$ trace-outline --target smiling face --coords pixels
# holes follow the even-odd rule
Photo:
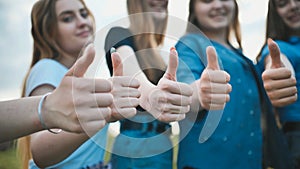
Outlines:
[[[167,14],[167,12],[168,0],[145,0],[146,2],[145,7],[146,5],[146,12],[154,12],[153,14],[153,18],[156,20],[161,20],[166,18]]]
[[[293,30],[299,30],[300,28],[300,0],[275,0],[276,8],[279,15],[287,26]]]
[[[235,5],[234,0],[196,0],[195,4],[194,5],[195,16],[199,24],[200,28],[203,32],[210,31],[226,31],[232,22],[234,17]]]
[[[57,42],[61,49],[65,52],[76,57],[84,46],[88,41],[93,34],[93,20],[89,12],[79,0],[58,0],[55,7],[56,11],[57,23],[57,37],[56,35]]]

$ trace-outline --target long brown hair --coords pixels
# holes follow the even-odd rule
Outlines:
[[[269,37],[273,39],[282,40],[286,41],[287,40],[288,40],[290,35],[289,32],[290,29],[285,23],[278,13],[275,0],[269,0],[268,9],[267,19],[266,30],[266,39]]]
[[[162,58],[154,49],[163,43],[165,35],[167,24],[167,17],[155,23],[151,15],[146,9],[147,1],[145,0],[127,0],[127,8],[129,16],[130,22],[130,28],[134,36],[133,35],[134,40],[137,50],[147,49],[147,56],[138,56],[137,58],[142,69],[151,82],[156,83],[161,77],[166,67]],[[144,55],[143,53],[139,55]]]
[[[270,38],[274,39],[275,40],[281,40],[286,41],[288,40],[290,36],[289,31],[290,33],[290,29],[285,23],[278,13],[276,4],[275,0],[269,0],[268,7],[268,11],[266,23],[266,29],[265,40],[264,44],[259,53],[256,59],[258,61],[259,61],[261,57],[262,51],[264,47],[267,43],[267,39]]]
[[[31,23],[32,25],[31,32],[33,39],[33,56],[30,68],[31,69],[38,61],[44,58],[57,59],[62,56],[63,50],[59,46],[56,39],[57,35],[57,26],[58,20],[56,16],[56,2],[59,0],[38,0],[33,6],[31,12]],[[17,146],[18,152],[19,158],[20,156],[21,164],[23,169],[27,169],[29,160],[32,158],[30,148],[30,136],[25,136],[25,137],[18,139]],[[86,6],[83,0],[79,0],[83,5],[94,22],[94,18],[90,10]],[[25,78],[23,86],[22,97],[25,97],[26,81],[30,70],[29,70]],[[95,30],[95,25],[93,25],[93,30]]]
[[[230,42],[231,37],[234,37],[236,41],[238,44],[238,48],[242,49],[241,38],[241,32],[240,25],[238,17],[239,11],[237,2],[234,0],[235,8],[233,22],[232,22],[227,30],[227,41]],[[199,32],[200,27],[200,23],[198,21],[196,16],[194,7],[197,1],[198,0],[190,0],[189,7],[189,14],[188,18],[189,24],[188,24],[186,32],[189,33],[194,33]]]

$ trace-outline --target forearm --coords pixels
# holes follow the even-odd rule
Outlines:
[[[1,112],[0,125],[1,125],[0,130],[0,142],[2,142],[10,140],[30,134],[39,131],[43,129],[40,122],[39,122],[37,110],[38,104],[41,97],[39,96],[37,97],[23,98],[21,99],[1,102],[0,105]]]
[[[32,156],[35,162],[38,166],[42,168],[56,164],[64,160],[65,159],[70,155],[81,145],[87,140],[90,138],[87,135],[83,134],[75,134],[64,132],[64,131],[56,135],[51,133],[47,131],[42,131],[40,132],[35,134],[31,136],[31,148]]]

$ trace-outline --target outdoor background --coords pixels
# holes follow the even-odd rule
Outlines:
[[[32,56],[32,39],[30,31],[31,26],[30,19],[30,14],[31,8],[35,0],[0,0],[0,82],[0,100],[14,99],[20,97],[21,90],[24,77],[28,71]],[[245,55],[253,59],[254,59],[263,43],[265,28],[265,21],[267,6],[267,0],[238,0],[240,11],[240,20],[242,28],[242,36]],[[100,30],[110,24],[122,18],[127,15],[126,0],[85,0],[88,6],[94,14],[96,19],[97,30]],[[183,20],[187,20],[188,4],[189,0],[169,0],[169,14],[174,17],[177,17]],[[103,47],[97,47],[99,48],[98,52],[100,57],[104,55]],[[103,75],[107,75],[106,65],[101,67]],[[165,46],[171,46],[175,44],[169,43]],[[104,40],[105,37],[101,38]]]
[[[0,0],[0,76],[0,101],[19,98],[21,94],[23,80],[28,70],[32,57],[32,39],[30,31],[31,27],[30,18],[30,12],[32,6],[36,0]],[[254,60],[260,49],[263,44],[265,29],[265,22],[267,7],[267,0],[237,0],[239,5],[243,44],[245,55]],[[110,27],[118,24],[127,15],[126,0],[85,0],[86,4],[90,8],[94,15],[96,20],[96,26],[100,36],[98,36],[96,45],[97,59],[95,64],[97,69],[97,76],[107,77],[109,76],[105,61],[103,57],[104,53],[103,45],[104,45],[105,34]],[[183,24],[187,20],[188,14],[188,6],[189,0],[169,0],[169,15],[175,18],[181,19]],[[9,149],[0,153],[0,169],[18,169],[18,163],[15,157],[15,149]],[[173,39],[167,39],[163,48],[167,50],[177,42]],[[110,130],[109,137],[109,147],[111,146],[113,138],[118,132],[114,130]],[[175,122],[174,127],[172,140],[176,142],[177,139],[178,129]],[[184,32],[184,24],[175,27],[182,35]],[[117,128],[119,123],[114,123],[112,128]],[[173,29],[170,26],[168,30]],[[107,155],[106,160],[109,158]],[[175,154],[177,149],[175,148]]]

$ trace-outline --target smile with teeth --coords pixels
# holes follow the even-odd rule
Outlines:
[[[224,13],[220,13],[216,14],[210,15],[211,18],[222,18],[226,17],[226,14]]]

